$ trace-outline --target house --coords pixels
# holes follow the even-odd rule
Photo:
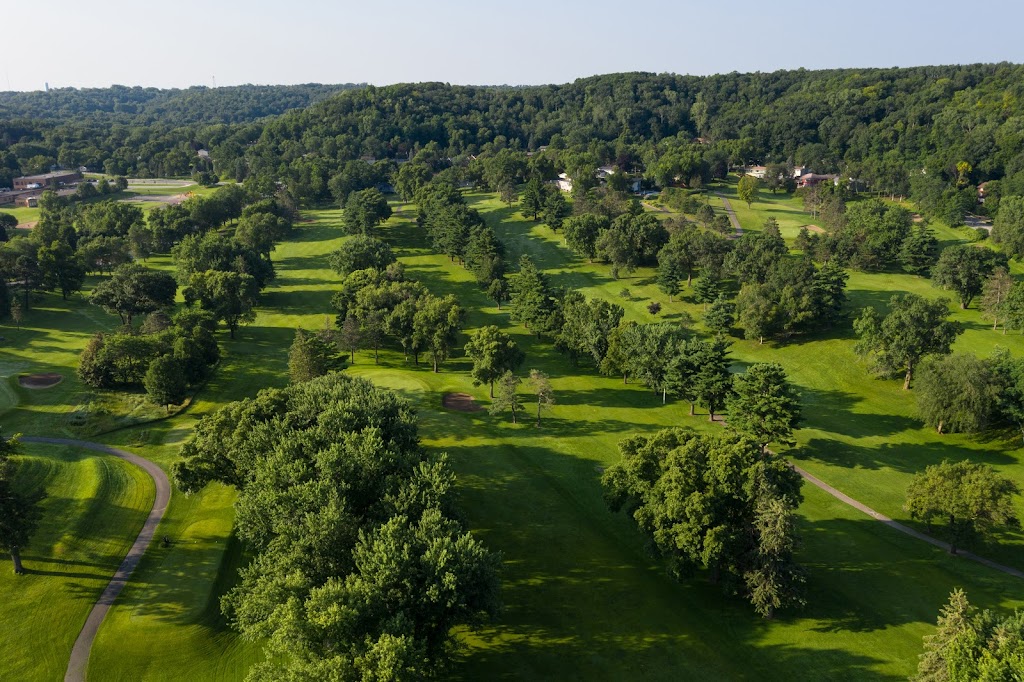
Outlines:
[[[602,166],[597,169],[596,173],[596,177],[600,180],[607,180],[609,176],[614,175],[617,171],[616,167],[612,166]]]
[[[30,194],[26,195],[22,195],[17,197],[14,204],[18,207],[29,208],[34,208],[38,207],[39,195],[35,194]]]
[[[978,203],[983,204],[985,203],[988,182],[982,182],[977,187]]]
[[[564,172],[559,174],[557,180],[555,181],[558,188],[562,191],[567,192],[572,192],[573,186],[572,179]]]
[[[199,149],[197,152],[197,156],[202,159],[207,160],[210,158],[210,154],[208,150],[204,149]]]
[[[805,175],[809,174],[811,172],[809,167],[805,166],[794,166],[793,171],[792,177],[798,180]]]
[[[824,174],[806,173],[799,178],[797,183],[799,187],[812,187],[824,182],[831,182],[835,183],[838,179],[839,175],[829,174]]]
[[[766,172],[766,166],[749,166],[741,168],[743,174],[752,176],[758,179],[764,179]]]

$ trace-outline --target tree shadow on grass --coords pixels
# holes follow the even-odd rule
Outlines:
[[[796,452],[800,459],[808,459],[846,468],[876,470],[886,468],[906,473],[915,473],[924,469],[927,465],[936,464],[945,459],[953,461],[968,460],[996,465],[1008,465],[1016,463],[1017,459],[1007,454],[990,450],[979,450],[967,448],[953,443],[883,443],[876,447],[868,447],[853,445],[836,440],[813,438]]]
[[[864,401],[864,397],[849,391],[817,389],[798,386],[805,415],[812,415],[814,420],[812,427],[822,429],[839,434],[854,437],[888,436],[910,430],[918,430],[921,426],[920,420],[901,415],[855,412],[854,408]]]

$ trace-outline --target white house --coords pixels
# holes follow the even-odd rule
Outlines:
[[[563,172],[558,175],[558,179],[556,180],[556,184],[561,191],[567,192],[571,192],[573,188],[572,180],[567,174]]]

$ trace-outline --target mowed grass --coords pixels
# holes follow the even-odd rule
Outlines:
[[[381,231],[414,276],[438,294],[454,293],[469,312],[466,331],[496,323],[514,336],[528,354],[523,371],[536,366],[552,375],[558,403],[537,428],[528,414],[519,426],[484,412],[465,414],[441,409],[443,393],[464,390],[486,405],[486,387],[473,387],[460,352],[435,375],[425,363],[412,368],[391,348],[374,365],[372,352],[360,352],[349,370],[411,398],[420,411],[424,445],[451,456],[468,524],[505,559],[505,612],[497,623],[478,633],[459,633],[465,646],[455,675],[461,679],[901,679],[911,672],[938,610],[953,587],[965,587],[974,602],[987,606],[1019,606],[1020,582],[900,535],[811,488],[800,510],[805,543],[800,559],[810,568],[808,609],[764,623],[739,599],[722,595],[699,576],[682,584],[669,579],[628,518],[607,512],[601,496],[600,470],[618,460],[616,443],[626,435],[679,425],[715,431],[704,413],[689,418],[685,404],[665,405],[643,386],[598,376],[591,366],[576,367],[496,309],[463,268],[431,252],[414,222],[415,207],[395,204],[396,215]],[[237,680],[262,655],[258,644],[242,642],[221,619],[218,600],[246,558],[231,534],[233,491],[213,485],[195,497],[175,493],[158,535],[172,539],[169,548],[155,543],[108,617],[94,647],[89,675],[103,680]],[[912,397],[893,382],[873,380],[853,356],[848,328],[783,346],[736,341],[736,369],[762,358],[781,361],[804,393],[808,428],[798,433],[803,447],[789,453],[835,486],[897,517],[906,479],[927,460],[947,456],[992,457],[993,445],[933,435],[914,421]],[[183,415],[104,436],[169,468],[195,420],[234,399],[287,383],[287,350],[296,328],[316,329],[334,321],[329,302],[338,278],[328,269],[325,256],[343,240],[338,211],[315,211],[274,254],[279,279],[266,290],[258,319],[231,342],[224,333],[224,360],[216,375]],[[470,194],[467,199],[484,213],[509,248],[509,262],[528,252],[557,286],[569,286],[623,304],[629,320],[690,319],[699,332],[701,308],[687,297],[670,303],[653,283],[650,269],[613,281],[606,266],[575,258],[548,227],[527,222],[489,194]],[[74,349],[104,316],[77,299],[64,308],[49,299],[54,317],[31,328],[12,364],[74,368]],[[20,406],[3,414],[5,428],[38,433],[57,426],[77,395],[69,383],[65,395],[22,395]],[[883,301],[902,287],[940,295],[926,281],[901,275],[855,275],[851,280],[852,307]],[[1004,337],[973,326],[961,342],[979,349]],[[996,447],[999,468],[1013,473],[1020,464],[1015,444]],[[1006,536],[1002,548],[988,548],[1017,562],[1016,538]],[[63,325],[81,334],[61,344],[56,331]],[[655,299],[665,307],[656,319],[645,308]]]
[[[46,490],[43,519],[29,546],[21,552],[27,575],[14,575],[8,556],[0,570],[0,623],[4,623],[0,646],[0,665],[4,679],[37,680],[62,680],[74,641],[93,605],[113,575],[137,535],[153,503],[154,491],[151,479],[139,469],[112,456],[66,447],[24,444],[24,455],[16,457],[18,471],[15,484],[26,490]]]

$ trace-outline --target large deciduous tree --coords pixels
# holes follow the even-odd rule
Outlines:
[[[445,361],[458,340],[465,314],[453,294],[440,298],[428,294],[418,300],[413,321],[414,334],[422,340],[422,346],[431,352],[434,373],[439,372],[439,365]]]
[[[372,268],[383,272],[388,266],[397,260],[390,246],[385,242],[367,235],[357,235],[345,241],[337,250],[329,255],[328,261],[332,269],[342,277],[346,277],[354,271]]]
[[[474,385],[488,384],[490,397],[494,399],[494,382],[507,371],[515,371],[523,361],[525,356],[516,343],[496,326],[492,325],[481,328],[474,333],[465,347],[466,354],[473,362],[471,373]]]
[[[24,573],[20,552],[29,542],[37,527],[42,514],[40,503],[44,496],[41,491],[29,492],[17,489],[17,484],[13,479],[13,465],[10,461],[10,457],[18,452],[18,438],[6,438],[0,433],[0,548],[11,555],[14,572],[18,574]]]
[[[959,298],[961,309],[967,309],[974,297],[982,292],[986,280],[997,266],[1005,265],[1006,259],[990,249],[966,245],[959,245],[945,248],[931,272],[933,283],[937,286],[956,292]]]
[[[991,234],[993,241],[1002,245],[1005,252],[1008,256],[1019,260],[1024,258],[1024,196],[1008,196],[1001,198],[999,204],[999,210],[996,216]]]
[[[756,177],[749,175],[744,175],[739,180],[737,186],[737,196],[748,205],[748,209],[758,199],[760,181]]]
[[[255,309],[259,296],[259,290],[256,280],[248,274],[210,270],[193,274],[184,292],[185,302],[190,305],[198,302],[203,309],[209,311],[218,319],[227,325],[232,339],[240,325],[255,320]]]
[[[909,389],[916,366],[925,356],[948,354],[955,339],[964,330],[960,324],[949,320],[949,300],[942,298],[933,300],[914,294],[905,294],[892,296],[889,303],[890,312],[883,318],[873,307],[868,307],[854,323],[854,328],[860,339],[855,348],[859,354],[872,358],[874,369],[885,376],[900,372],[904,372],[904,390]]]
[[[922,363],[916,386],[918,416],[928,425],[936,428],[937,432],[976,432],[986,429],[996,405],[998,389],[989,363],[970,354],[953,354],[930,358]]]
[[[230,404],[199,421],[171,471],[178,487],[192,493],[215,481],[237,487],[235,529],[253,557],[220,604],[230,623],[245,635],[267,642],[268,660],[251,673],[259,680],[299,680],[432,679],[450,662],[454,628],[480,625],[498,611],[498,559],[458,523],[452,495],[454,477],[443,454],[432,458],[420,447],[414,410],[407,401],[364,380],[335,373],[282,389],[263,390],[254,398]]]
[[[371,188],[354,192],[349,195],[344,205],[343,222],[348,234],[369,234],[371,230],[391,217],[392,211],[385,198],[377,189]]]
[[[1020,527],[1012,497],[1020,494],[1020,487],[1013,481],[999,475],[989,465],[964,461],[953,463],[945,460],[941,463],[927,466],[925,471],[915,475],[908,489],[905,507],[913,518],[929,524],[936,520],[944,521],[944,529],[951,553],[955,554],[958,548],[989,535],[998,526]]]
[[[769,618],[778,610],[802,605],[802,571],[792,556],[797,543],[793,512],[801,500],[799,475],[782,459],[771,453],[764,453],[754,441],[734,433],[716,438],[682,429],[670,429],[648,436],[635,436],[620,442],[621,461],[608,468],[602,477],[606,502],[613,511],[626,510],[666,560],[671,571],[678,579],[691,574],[696,566],[705,567],[712,581],[720,584],[727,592],[742,592],[762,615]]]
[[[151,269],[136,263],[123,265],[116,269],[110,278],[99,283],[93,290],[89,300],[111,313],[119,315],[123,324],[130,325],[136,315],[146,314],[173,306],[177,290],[177,285],[173,277],[168,273]]]

